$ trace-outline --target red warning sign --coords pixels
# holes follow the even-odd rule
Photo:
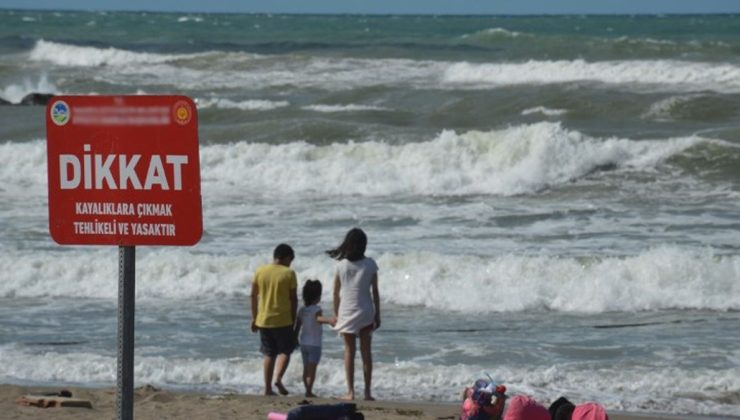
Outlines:
[[[49,102],[46,113],[50,234],[59,244],[120,245],[194,245],[202,237],[202,208],[201,203],[197,111],[192,99],[184,96],[56,96]]]

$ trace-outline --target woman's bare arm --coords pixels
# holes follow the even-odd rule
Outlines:
[[[371,285],[373,297],[373,301],[375,309],[375,329],[379,328],[381,324],[380,307],[380,302],[378,282],[378,276],[375,272],[371,281]]]
[[[333,305],[334,313],[335,317],[338,317],[338,313],[340,304],[340,296],[341,284],[338,272],[334,275],[333,298]]]

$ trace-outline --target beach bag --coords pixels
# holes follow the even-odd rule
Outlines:
[[[463,392],[462,399],[463,397],[460,414],[460,420],[501,420],[504,408],[506,397],[506,387],[500,384],[496,384],[492,381],[482,379],[478,379],[472,387],[466,387]]]

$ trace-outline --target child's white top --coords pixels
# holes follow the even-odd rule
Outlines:
[[[322,325],[316,320],[317,313],[321,311],[321,307],[316,304],[306,306],[302,306],[297,313],[297,317],[301,323],[301,329],[299,337],[299,343],[302,345],[318,346],[320,347],[322,343]]]
[[[372,278],[378,272],[378,267],[373,259],[367,257],[353,262],[346,259],[338,261],[336,273],[339,277],[340,283],[340,303],[335,330],[340,333],[356,334],[363,328],[374,323],[375,310],[370,290]]]

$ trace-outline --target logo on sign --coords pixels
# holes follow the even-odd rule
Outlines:
[[[61,126],[65,125],[69,122],[70,116],[70,109],[67,103],[61,100],[55,102],[51,108],[50,116],[52,120],[56,125]]]
[[[189,123],[193,115],[191,107],[189,103],[185,101],[179,101],[174,104],[173,109],[174,118],[177,123],[181,125],[185,125]]]

